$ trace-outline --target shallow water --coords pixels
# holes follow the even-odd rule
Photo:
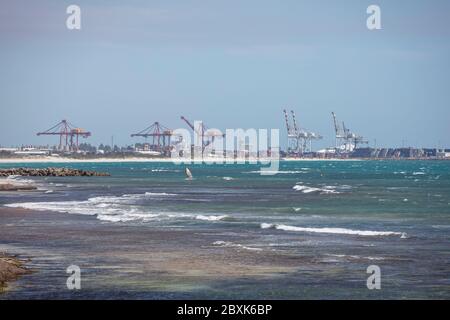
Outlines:
[[[207,281],[187,281],[173,292],[170,277],[162,279],[158,285],[130,291],[127,285],[121,286],[120,296],[144,298],[166,297],[287,298],[450,298],[450,161],[294,161],[280,163],[280,173],[272,176],[262,176],[258,165],[188,165],[194,177],[191,181],[184,178],[184,166],[167,163],[89,163],[69,165],[75,168],[110,172],[112,177],[64,177],[28,178],[38,185],[39,191],[21,194],[13,193],[0,195],[0,204],[7,207],[59,212],[63,214],[90,215],[78,227],[86,228],[95,224],[140,230],[185,230],[193,234],[204,233],[209,236],[200,237],[187,249],[194,255],[208,251],[213,261],[218,250],[259,257],[251,265],[256,268],[264,255],[277,255],[273,259],[289,265],[289,270],[275,270],[280,266],[275,262],[270,277],[241,276],[223,277],[208,277]],[[382,290],[371,291],[366,288],[366,268],[373,264],[380,266],[382,273]],[[85,292],[86,297],[117,297],[117,290]],[[30,248],[31,244],[11,239],[18,248]],[[19,296],[23,290],[18,289],[13,296]],[[0,166],[17,168],[18,164]],[[46,164],[34,164],[28,166],[41,167]],[[177,247],[177,241],[171,243],[172,249]],[[160,286],[165,294],[155,289]],[[128,237],[124,231],[119,237]],[[132,279],[129,274],[122,280]],[[108,273],[102,272],[102,276],[108,277]],[[88,258],[87,263],[94,265]]]

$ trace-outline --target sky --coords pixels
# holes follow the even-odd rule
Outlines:
[[[202,120],[207,126],[222,129],[253,128],[280,129],[282,146],[286,144],[286,132],[282,109],[294,110],[301,126],[324,136],[323,140],[315,144],[316,148],[334,145],[334,131],[331,111],[353,131],[367,138],[372,146],[399,147],[403,145],[422,147],[450,147],[450,2],[446,0],[369,0],[306,0],[240,0],[187,0],[137,1],[91,0],[51,1],[0,0],[0,145],[56,144],[58,139],[50,136],[36,136],[37,131],[44,131],[63,119],[92,132],[92,136],[85,141],[93,144],[110,143],[112,135],[116,144],[124,145],[143,141],[129,136],[157,121],[170,128],[187,128],[180,119],[182,115],[191,120]],[[66,7],[76,3],[81,9],[81,30],[69,30],[66,26]],[[381,8],[381,30],[368,30],[366,9],[373,3]]]

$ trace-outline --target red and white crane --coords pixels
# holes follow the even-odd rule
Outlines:
[[[38,136],[45,135],[56,135],[60,137],[59,150],[74,151],[78,150],[79,141],[79,137],[86,138],[91,136],[91,132],[85,130],[77,127],[73,125],[66,120],[62,120],[62,121],[58,123],[49,129],[45,131],[36,133]]]
[[[131,137],[138,137],[151,138],[150,150],[159,152],[163,153],[170,152],[172,147],[171,144],[171,139],[174,135],[173,130],[168,128],[164,126],[158,122],[154,122],[153,124],[144,129],[137,133],[131,134]]]

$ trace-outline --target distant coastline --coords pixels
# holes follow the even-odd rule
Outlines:
[[[132,157],[127,157],[119,158],[115,157],[83,158],[56,157],[46,156],[36,156],[38,157],[10,158],[0,158],[0,164],[29,163],[115,163],[138,162],[166,162],[175,163],[177,160],[170,158],[154,158]],[[295,158],[285,157],[278,160],[283,161],[352,161],[375,160],[433,160],[450,160],[448,159],[412,158],[414,159],[402,158],[398,159],[392,158],[388,159],[368,158]],[[226,164],[226,158],[204,158],[200,159],[190,160],[186,159],[185,161],[212,163],[213,162]],[[235,158],[232,163],[255,161],[273,161],[276,159],[267,159],[263,158],[259,159],[253,159]]]

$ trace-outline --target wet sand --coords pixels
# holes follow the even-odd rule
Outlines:
[[[164,229],[157,229],[141,224],[132,225],[103,223],[91,216],[75,215],[19,209],[0,208],[0,251],[7,251],[31,259],[30,267],[37,271],[32,274],[24,276],[20,281],[16,282],[11,290],[0,298],[73,298],[73,292],[66,288],[67,273],[66,268],[71,265],[77,265],[81,268],[82,278],[82,289],[76,295],[81,298],[142,298],[160,298],[181,297],[187,293],[209,287],[213,282],[246,279],[262,279],[275,278],[295,271],[305,261],[274,252],[266,252],[238,247],[220,247],[213,243],[224,238],[212,232],[170,228]],[[232,242],[233,234],[226,234]]]

